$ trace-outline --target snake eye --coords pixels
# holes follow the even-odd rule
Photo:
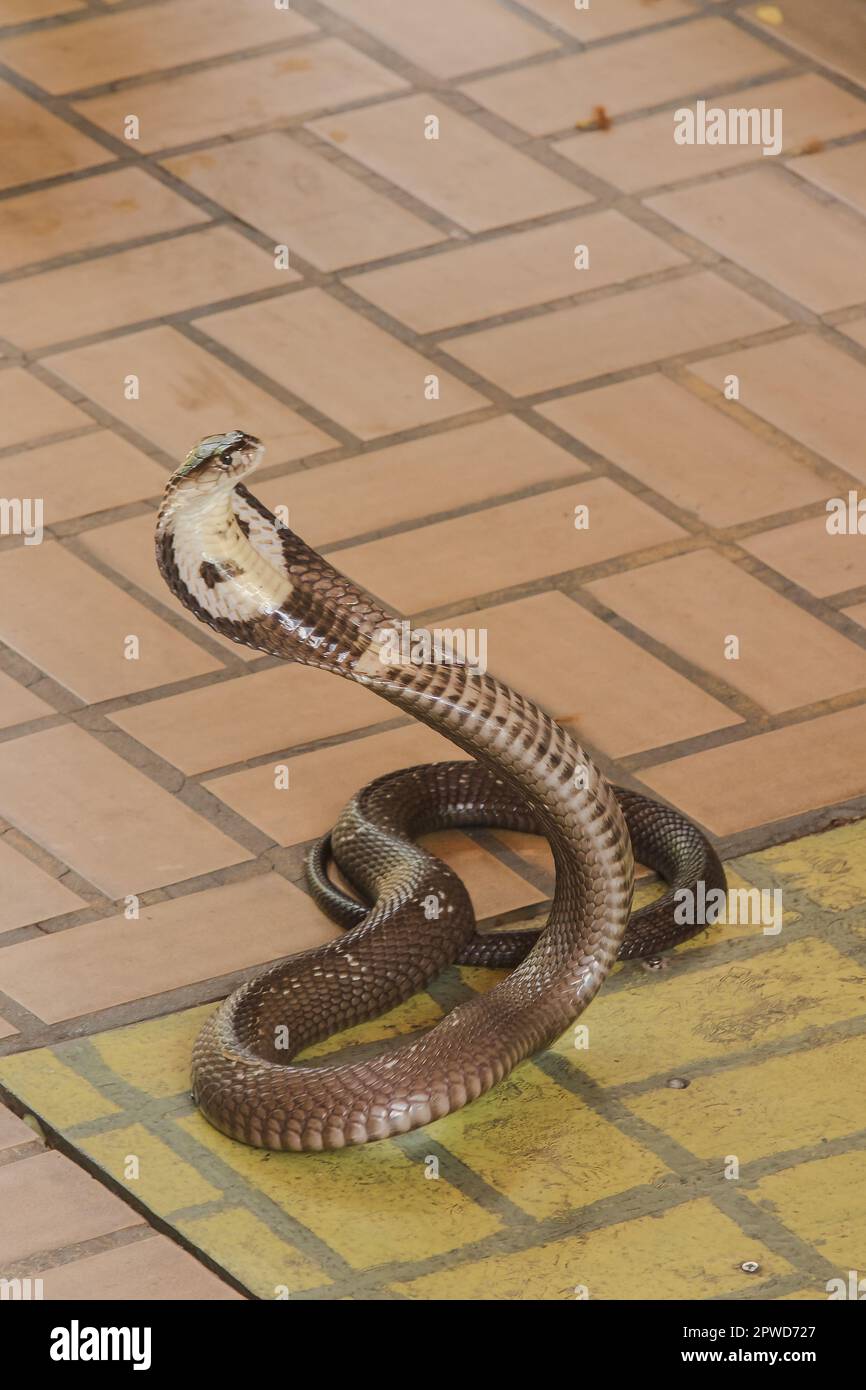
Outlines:
[[[219,442],[214,451],[214,456],[218,464],[227,469],[231,468],[247,451],[261,449],[260,441],[253,436],[240,431],[234,431],[229,434],[215,439],[213,443]]]
[[[177,476],[184,477],[205,475],[208,471],[230,472],[237,463],[242,460],[246,452],[258,454],[262,451],[260,443],[255,437],[238,430],[204,438],[190,451],[184,463],[178,471]]]

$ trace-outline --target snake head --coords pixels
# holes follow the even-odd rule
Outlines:
[[[256,437],[238,430],[203,438],[189,453],[184,462],[172,477],[171,482],[174,486],[192,487],[197,492],[223,491],[233,487],[256,467],[264,451],[264,447]]]

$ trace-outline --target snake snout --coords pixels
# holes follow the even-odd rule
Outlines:
[[[242,476],[253,468],[263,453],[264,447],[258,438],[244,431],[234,430],[222,435],[213,436],[201,441],[194,452],[201,456],[203,462],[234,477]]]

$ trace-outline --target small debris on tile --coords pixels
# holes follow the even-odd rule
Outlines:
[[[825,142],[819,138],[809,138],[798,151],[798,155],[810,155],[822,152],[825,148]]]
[[[669,968],[669,964],[665,957],[647,957],[640,961],[641,967],[646,971],[655,973]]]
[[[611,118],[603,105],[597,105],[593,107],[592,118],[577,122],[575,128],[581,130],[606,130],[610,129],[613,123]]]

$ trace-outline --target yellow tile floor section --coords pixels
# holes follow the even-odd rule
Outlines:
[[[212,1005],[0,1060],[0,1088],[139,1200],[162,1223],[261,1298],[555,1299],[827,1298],[826,1283],[866,1266],[866,821],[748,856],[728,866],[732,888],[782,889],[785,925],[776,936],[744,922],[714,928],[668,958],[666,970],[651,972],[636,964],[618,967],[581,1024],[474,1105],[400,1140],[323,1155],[278,1155],[253,1150],[227,1140],[204,1123],[188,1099],[187,1069],[192,1040]],[[451,970],[425,995],[340,1040],[364,1048],[427,1026],[459,999],[491,987],[499,972]]]

